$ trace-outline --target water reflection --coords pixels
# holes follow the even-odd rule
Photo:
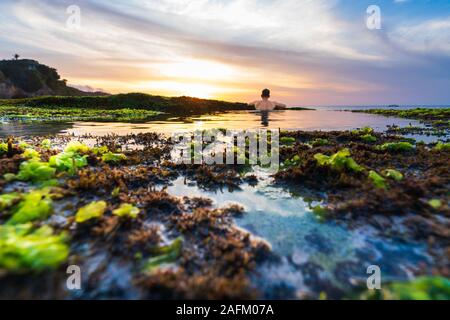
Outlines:
[[[217,129],[221,128],[234,129],[254,129],[263,128],[287,130],[303,130],[307,131],[316,130],[330,131],[351,130],[367,126],[374,128],[378,132],[385,131],[388,125],[396,125],[400,127],[405,127],[411,125],[419,127],[423,126],[419,121],[369,114],[340,111],[320,110],[282,110],[280,111],[272,111],[267,115],[260,112],[252,111],[229,112],[217,114],[177,118],[170,118],[163,120],[156,120],[144,123],[108,122],[89,122],[55,123],[44,122],[22,123],[13,122],[0,124],[0,137],[5,137],[9,135],[21,136],[54,134],[93,135],[102,136],[112,134],[121,135],[154,132],[171,134],[175,132],[192,131],[204,129]],[[419,140],[430,142],[437,139],[433,137],[421,136],[414,136]]]
[[[238,226],[269,242],[277,259],[259,266],[253,280],[264,293],[266,298],[298,298],[304,295],[316,295],[323,291],[330,297],[339,297],[344,292],[351,291],[353,283],[365,280],[367,276],[366,271],[368,266],[374,264],[383,266],[383,279],[406,280],[419,265],[429,266],[431,261],[426,252],[426,247],[420,244],[406,243],[392,239],[380,238],[369,226],[362,229],[352,230],[332,222],[322,222],[315,217],[304,198],[293,196],[291,192],[272,185],[271,180],[264,170],[254,172],[262,179],[256,188],[244,184],[240,190],[231,192],[225,190],[216,192],[202,190],[180,178],[167,190],[170,194],[181,197],[186,195],[207,197],[214,200],[215,206],[221,207],[231,203],[237,203],[244,206],[246,213],[235,220]]]

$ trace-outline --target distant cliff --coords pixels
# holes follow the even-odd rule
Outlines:
[[[0,61],[0,99],[6,99],[27,98],[41,96],[90,96],[107,95],[102,92],[85,92],[66,85],[66,80],[62,80],[56,69],[47,66],[33,60],[22,59],[20,60],[4,60]]]

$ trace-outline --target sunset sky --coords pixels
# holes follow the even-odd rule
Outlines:
[[[10,59],[16,51],[21,57],[33,59],[58,69],[62,77],[68,79],[70,85],[87,86],[112,93],[141,92],[174,96],[185,95],[239,101],[255,100],[263,87],[271,88],[275,99],[294,105],[421,104],[450,104],[450,1],[444,0],[256,0],[85,0],[81,1],[35,0],[0,0],[0,59]],[[369,30],[366,26],[366,9],[373,3],[381,8],[381,30]],[[68,17],[66,10],[69,5],[78,5],[81,10],[81,29],[72,31],[66,24]]]

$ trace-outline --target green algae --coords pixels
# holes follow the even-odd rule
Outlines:
[[[397,152],[407,152],[412,151],[415,149],[414,145],[409,142],[405,142],[401,141],[403,142],[392,142],[383,144],[379,146],[377,146],[377,149],[382,151]]]
[[[0,195],[0,211],[6,210],[7,209],[11,207],[14,203],[16,201],[20,199],[21,199],[22,195],[20,193],[14,192],[15,193],[4,194]]]
[[[73,175],[77,172],[77,169],[84,167],[88,165],[87,156],[82,156],[72,151],[65,151],[57,155],[53,156],[49,159],[49,166],[56,168],[60,172],[67,172],[68,174]]]
[[[139,208],[136,207],[130,204],[124,203],[125,204],[121,204],[120,207],[112,211],[113,215],[115,215],[121,217],[128,217],[133,219],[137,217],[140,211]]]
[[[385,189],[387,188],[386,179],[384,178],[376,172],[372,170],[371,169],[368,176],[369,178],[375,186],[376,187],[381,189]]]
[[[39,152],[31,148],[27,148],[23,153],[22,156],[23,158],[31,160],[35,160],[40,161],[40,159],[41,157]]]
[[[2,143],[4,142],[0,143],[0,156],[1,156],[7,153],[8,151],[8,144],[6,143]]]
[[[127,158],[124,154],[120,153],[116,153],[108,152],[102,155],[102,161],[106,163],[115,164],[117,164],[123,161],[126,161],[127,159]]]
[[[48,162],[42,162],[38,160],[32,159],[33,160],[26,161],[22,163],[19,168],[19,172],[16,176],[9,175],[9,181],[13,178],[20,181],[28,181],[34,183],[42,182],[50,180],[54,178],[56,173],[56,169],[50,166]]]
[[[35,190],[28,193],[22,196],[22,200],[14,207],[12,209],[12,217],[8,220],[7,225],[13,225],[22,224],[38,220],[43,220],[49,217],[53,212],[53,201],[52,201],[49,189],[43,189],[41,190]]]
[[[437,210],[438,209],[443,206],[441,205],[443,204],[441,200],[439,199],[432,199],[428,201],[428,204],[433,208]]]
[[[47,150],[51,149],[52,145],[50,140],[48,139],[44,139],[41,143],[41,148],[45,150]]]
[[[374,133],[374,129],[370,127],[364,127],[362,128],[357,130],[353,130],[352,133],[352,134],[359,135],[370,135]]]
[[[280,139],[280,143],[284,145],[293,145],[296,141],[296,139],[292,137],[281,137]]]
[[[33,271],[37,272],[58,267],[62,263],[66,261],[69,253],[69,249],[65,242],[67,237],[63,234],[59,235],[54,235],[52,228],[45,226],[33,231],[32,223],[27,224],[13,225],[0,225],[0,269],[5,269],[12,272],[22,272]]]
[[[70,152],[78,154],[85,154],[89,153],[90,149],[88,146],[78,141],[71,141],[73,142],[69,142],[64,150],[65,152],[70,153]]]
[[[78,223],[82,223],[92,219],[98,218],[102,216],[106,210],[108,204],[104,201],[97,201],[89,204],[79,209],[76,214],[75,221]]]
[[[423,276],[409,282],[393,282],[386,285],[380,290],[376,290],[365,293],[362,298],[378,300],[450,300],[450,280],[444,277],[432,276]]]
[[[354,159],[350,157],[350,153],[349,149],[345,148],[336,153],[331,156],[327,156],[320,153],[314,155],[314,157],[320,166],[328,166],[335,170],[341,171],[345,169],[355,172],[360,172],[364,170],[363,167],[357,164]]]
[[[301,159],[297,154],[290,159],[286,159],[283,163],[284,166],[287,167],[297,166],[301,163]]]
[[[311,144],[313,147],[324,146],[329,145],[329,141],[330,140],[321,138],[317,138],[313,140]]]
[[[370,134],[365,134],[360,137],[362,141],[366,142],[367,143],[375,143],[377,140],[378,139],[374,136]]]
[[[400,181],[403,180],[404,177],[402,173],[394,169],[386,169],[384,172],[384,176],[388,178],[392,179],[396,181]]]
[[[101,147],[96,147],[92,148],[92,152],[97,156],[100,156],[108,152],[109,152],[109,150],[107,146],[99,146]]]
[[[449,143],[438,142],[434,148],[434,150],[441,151],[450,151],[450,143],[448,142]]]

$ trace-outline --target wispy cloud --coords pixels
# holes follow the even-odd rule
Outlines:
[[[7,57],[17,51],[26,57],[35,58],[55,67],[72,83],[100,87],[112,92],[143,91],[162,94],[188,94],[237,100],[252,99],[262,87],[271,87],[280,98],[294,104],[423,103],[450,101],[450,95],[438,90],[450,85],[449,76],[442,69],[442,65],[450,65],[449,27],[447,18],[414,16],[414,22],[384,16],[387,23],[381,31],[370,31],[365,26],[365,4],[352,9],[346,0],[282,0],[173,0],[125,1],[87,0],[83,1],[49,0],[34,1],[28,0],[3,0],[0,4],[0,54]],[[81,31],[69,31],[65,26],[67,5],[78,4],[82,11]],[[425,95],[420,92],[427,89],[433,99],[425,101]]]

